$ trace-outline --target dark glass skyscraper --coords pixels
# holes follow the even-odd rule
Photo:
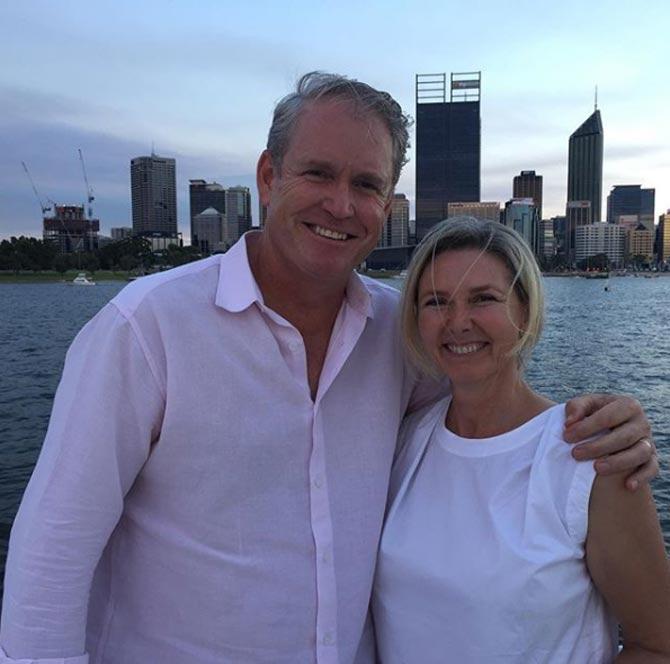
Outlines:
[[[600,112],[597,108],[581,126],[570,136],[569,143],[568,178],[568,202],[575,201],[591,201],[591,223],[601,222],[601,212],[603,169],[603,147],[604,135]]]
[[[452,73],[448,87],[446,74],[416,76],[416,228],[417,240],[421,239],[434,224],[448,217],[448,202],[480,202],[481,126],[480,119],[480,72]]]
[[[654,223],[655,189],[642,189],[640,185],[617,185],[612,188],[607,198],[607,223],[618,223],[621,216],[636,215],[648,230],[653,230]]]

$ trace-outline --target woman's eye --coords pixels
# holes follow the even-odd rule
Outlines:
[[[475,296],[472,300],[476,303],[481,303],[494,302],[499,300],[494,295],[487,293],[483,293]]]
[[[444,303],[441,298],[433,297],[425,299],[422,306],[427,307],[438,307],[443,305]]]

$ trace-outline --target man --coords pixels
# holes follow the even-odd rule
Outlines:
[[[396,432],[411,399],[417,403],[416,379],[406,370],[395,330],[396,293],[351,272],[377,243],[406,153],[408,122],[391,96],[335,75],[307,74],[276,109],[267,147],[258,164],[258,191],[269,212],[265,231],[248,234],[226,254],[141,280],[126,288],[83,329],[69,350],[44,447],[12,531],[0,641],[8,661],[50,658],[66,664],[133,662],[319,664],[373,662],[372,642],[364,629]],[[615,430],[597,445],[596,454],[627,446],[649,433],[646,422],[633,400],[621,399],[577,426],[580,437],[608,426]],[[654,473],[651,445],[646,441],[609,462],[631,468],[651,458],[635,482]],[[577,419],[590,405],[583,399],[574,410]]]

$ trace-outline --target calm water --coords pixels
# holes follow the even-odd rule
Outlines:
[[[548,320],[546,330],[528,371],[528,379],[541,392],[560,402],[574,394],[589,391],[612,391],[633,394],[643,403],[654,428],[655,440],[663,457],[670,451],[670,342],[668,337],[670,304],[670,278],[646,279],[632,277],[611,279],[609,292],[604,292],[604,281],[575,278],[545,278]],[[92,288],[76,288],[63,284],[34,284],[0,285],[0,455],[0,571],[4,568],[7,541],[12,520],[35,461],[46,429],[52,400],[67,348],[79,328],[125,285],[111,281]],[[670,552],[670,472],[666,463],[654,487],[667,545]]]

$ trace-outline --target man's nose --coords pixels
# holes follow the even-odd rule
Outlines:
[[[323,206],[325,210],[335,218],[348,218],[354,214],[354,206],[352,193],[348,182],[336,180],[332,182],[323,200]]]

